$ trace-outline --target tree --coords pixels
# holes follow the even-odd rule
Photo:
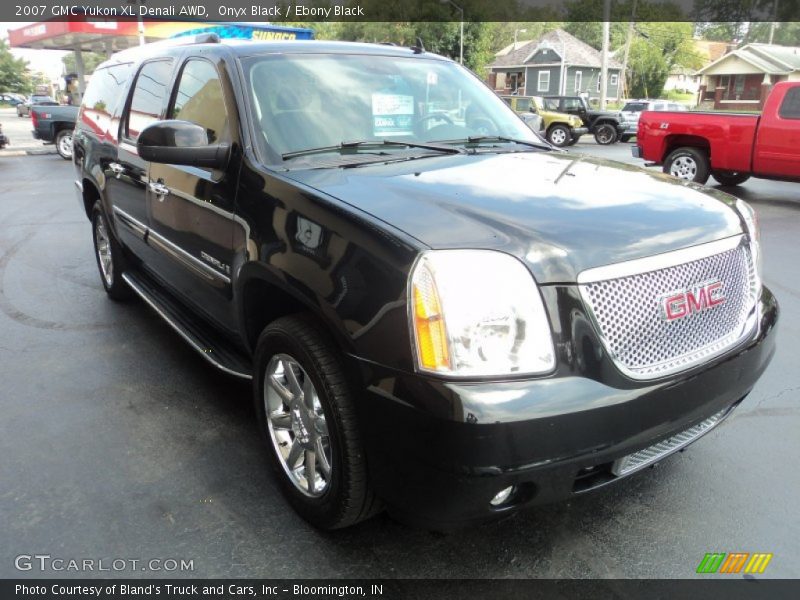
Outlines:
[[[31,92],[33,88],[29,77],[27,74],[27,61],[20,59],[14,57],[10,51],[8,46],[4,40],[0,39],[0,91],[20,93],[26,94]]]
[[[84,74],[88,75],[92,74],[99,64],[106,60],[105,55],[92,52],[83,52],[82,57],[84,65]],[[66,73],[77,73],[77,69],[74,52],[70,52],[62,58]]]

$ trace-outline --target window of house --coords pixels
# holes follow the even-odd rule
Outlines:
[[[580,92],[582,88],[582,71],[576,71],[575,74],[575,80],[574,91],[576,92]]]
[[[779,115],[781,118],[792,119],[800,119],[800,87],[796,87],[789,90],[783,100],[779,109]]]
[[[542,92],[548,92],[550,87],[550,71],[540,71],[538,74],[537,91]]]
[[[125,122],[124,133],[129,140],[135,141],[138,137],[140,132],[148,125],[159,119],[167,94],[167,89],[172,71],[172,60],[159,60],[145,63],[138,73],[127,117]]]
[[[618,83],[618,75],[616,74],[612,74],[610,77],[610,85],[612,86],[616,86]]]
[[[190,59],[185,65],[180,75],[178,86],[169,115],[174,119],[179,119],[192,122],[206,129],[209,144],[213,144],[228,137],[228,118],[224,100],[223,89],[216,68],[208,61],[201,59]]]
[[[598,73],[596,85],[596,91],[599,92],[600,92],[601,80],[601,75]]]

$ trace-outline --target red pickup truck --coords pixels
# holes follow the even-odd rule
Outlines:
[[[632,149],[633,155],[662,166],[664,172],[683,179],[705,183],[711,175],[722,185],[739,185],[751,177],[793,181],[800,181],[800,81],[777,83],[768,97],[761,115],[711,112],[644,112],[639,120],[636,145]]]

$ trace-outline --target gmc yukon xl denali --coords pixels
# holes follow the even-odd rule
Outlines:
[[[417,48],[326,42],[229,42],[207,37],[118,53],[94,72],[73,136],[80,205],[91,223],[101,283],[112,300],[138,295],[210,363],[234,377],[252,380],[254,403],[270,462],[291,506],[321,529],[349,526],[385,508],[398,518],[427,528],[448,529],[509,514],[526,506],[582,494],[624,478],[668,456],[717,426],[748,394],[773,356],[777,302],[760,280],[760,248],[755,216],[749,205],[724,193],[604,160],[564,153],[541,140],[487,87],[460,65]]]

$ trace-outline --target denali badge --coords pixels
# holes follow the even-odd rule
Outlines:
[[[662,316],[666,321],[673,321],[707,310],[724,303],[725,299],[723,292],[723,283],[717,280],[694,285],[691,289],[675,291],[661,296],[660,301]]]

